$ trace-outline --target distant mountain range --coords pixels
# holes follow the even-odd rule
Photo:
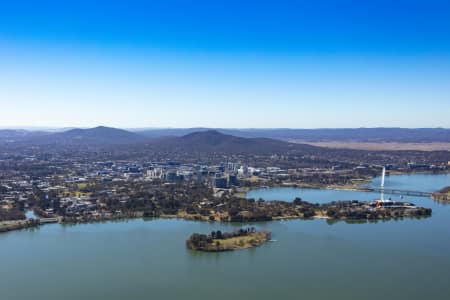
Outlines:
[[[42,145],[103,145],[126,144],[137,143],[148,139],[143,136],[126,130],[100,126],[95,128],[85,129],[70,129],[66,131],[58,132],[41,132],[37,133],[33,131],[22,131],[11,132],[11,130],[4,130],[0,131],[0,141],[4,141],[22,143]]]
[[[181,136],[173,136],[157,137],[151,138],[143,134],[114,128],[100,126],[88,129],[71,129],[63,132],[43,133],[36,134],[32,132],[19,131],[15,132],[5,131],[1,132],[3,138],[7,139],[10,144],[25,145],[42,145],[54,147],[87,146],[125,146],[126,148],[121,147],[116,149],[122,150],[127,149],[140,151],[144,153],[172,153],[176,154],[185,153],[212,154],[216,153],[231,154],[284,154],[294,151],[300,150],[310,152],[321,148],[308,145],[291,143],[284,141],[266,138],[251,138],[239,137],[222,133],[216,130],[205,130],[197,131]]]
[[[450,129],[438,128],[418,128],[414,129],[400,128],[365,128],[321,129],[290,129],[276,128],[274,129],[214,129],[222,133],[242,137],[253,138],[260,137],[284,140],[298,140],[308,142],[344,141],[363,142],[388,142],[411,143],[440,142],[450,142]],[[182,136],[194,132],[212,130],[208,128],[189,128],[185,129],[158,129],[136,130],[140,134],[151,138],[166,136]]]
[[[8,129],[0,130],[0,142],[17,143],[75,145],[103,145],[126,144],[154,141],[163,142],[172,147],[177,147],[178,143],[184,141],[189,148],[197,148],[195,139],[204,139],[200,145],[211,148],[218,147],[233,147],[245,144],[250,150],[256,142],[266,141],[268,147],[277,140],[302,142],[322,142],[326,141],[355,142],[388,142],[411,143],[450,142],[450,129],[436,128],[420,128],[416,129],[394,128],[364,128],[342,129],[221,129],[199,128],[175,129],[142,129],[126,130],[100,126],[95,128],[83,129],[70,129],[63,131],[37,131]],[[185,136],[185,140],[177,140],[172,138]],[[206,132],[206,135],[199,135],[199,132]],[[218,132],[225,136],[218,137]],[[242,138],[252,139],[247,140]]]
[[[193,153],[216,153],[239,154],[247,153],[262,154],[287,153],[292,150],[299,150],[299,149],[312,151],[319,148],[314,146],[299,144],[294,144],[279,140],[264,138],[250,138],[238,137],[222,133],[216,130],[206,130],[190,133],[180,137],[170,137],[157,139],[148,144],[152,150],[167,152],[180,153],[184,152]]]

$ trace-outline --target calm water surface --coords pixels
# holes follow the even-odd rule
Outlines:
[[[275,241],[254,249],[225,253],[195,253],[185,249],[184,241],[193,232],[209,232],[216,229],[230,230],[241,225],[236,225],[176,220],[136,220],[68,226],[56,224],[44,226],[37,229],[12,232],[0,235],[0,300],[28,299],[205,299],[209,298],[220,299],[352,299],[446,299],[450,297],[450,206],[424,198],[407,197],[404,199],[434,209],[432,218],[357,224],[341,222],[330,225],[324,220],[303,221],[299,220],[258,223],[257,228],[272,230]],[[380,195],[369,193],[321,190],[305,190],[284,188],[252,191],[247,197],[286,200],[292,200],[298,196],[308,201],[317,202],[354,199],[371,201]],[[388,176],[386,185],[390,187],[433,191],[450,184],[450,175]],[[379,181],[375,179],[373,184],[378,185]]]

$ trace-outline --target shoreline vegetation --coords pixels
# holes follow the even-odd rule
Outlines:
[[[448,186],[432,194],[432,198],[436,200],[443,201],[450,201],[450,186]]]
[[[257,231],[253,226],[248,228],[242,228],[231,233],[227,232],[222,233],[220,230],[216,231],[212,231],[209,235],[196,233],[192,234],[186,242],[186,247],[191,250],[206,252],[221,252],[230,251],[253,248],[263,244],[271,240],[271,232],[267,231]]]
[[[34,227],[49,223],[74,224],[141,218],[174,218],[187,220],[219,222],[256,222],[277,220],[325,218],[330,224],[340,221],[355,223],[375,222],[379,220],[396,220],[404,218],[421,218],[431,216],[432,210],[428,208],[416,207],[406,202],[399,202],[393,207],[374,207],[372,202],[354,200],[350,201],[335,201],[323,204],[317,204],[305,201],[298,197],[291,202],[279,201],[265,201],[245,198],[246,193],[254,188],[259,189],[279,187],[290,187],[310,189],[325,189],[363,191],[368,189],[362,185],[371,181],[367,179],[350,184],[332,185],[318,185],[286,182],[280,185],[263,185],[248,187],[241,187],[234,191],[230,196],[234,203],[225,203],[219,210],[216,205],[201,202],[195,209],[189,207],[168,212],[129,211],[119,212],[100,212],[96,214],[64,216],[50,216],[40,209],[35,207],[35,212],[38,218],[32,219],[9,220],[0,222],[0,233]],[[450,186],[432,194],[432,199],[450,202]],[[191,206],[197,205],[192,202]]]
[[[0,233],[10,231],[36,227],[46,224],[53,223],[58,223],[67,225],[76,224],[104,222],[110,221],[143,218],[172,218],[197,221],[222,222],[236,223],[243,222],[261,222],[281,220],[300,219],[326,219],[330,225],[339,221],[344,221],[348,223],[360,223],[375,222],[383,220],[398,220],[404,218],[425,218],[431,216],[432,210],[428,208],[416,207],[407,202],[396,202],[394,207],[374,207],[373,203],[355,200],[349,201],[335,201],[324,204],[315,204],[304,201],[297,197],[293,202],[273,201],[275,205],[287,205],[292,204],[293,208],[287,211],[283,214],[273,215],[255,215],[251,212],[247,211],[241,211],[231,218],[228,214],[218,215],[212,211],[210,215],[194,214],[190,214],[182,211],[172,214],[146,215],[145,212],[137,212],[108,214],[93,216],[66,217],[17,220],[0,222]]]
[[[18,220],[6,221],[0,222],[0,233],[5,232],[29,228],[37,227],[42,224],[36,219],[28,219],[24,220]]]

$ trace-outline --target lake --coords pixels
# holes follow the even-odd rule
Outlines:
[[[450,292],[450,206],[426,198],[406,197],[403,200],[434,209],[432,217],[424,219],[409,219],[359,224],[335,223],[331,225],[325,220],[295,220],[258,223],[255,227],[272,231],[275,241],[254,249],[223,253],[197,253],[185,249],[185,241],[191,233],[238,228],[243,224],[226,224],[166,219],[136,220],[76,225],[51,224],[37,228],[0,234],[0,299],[10,300],[21,299],[198,299],[272,299],[276,298],[309,299],[349,299],[353,298],[372,299],[448,299]],[[313,202],[327,202],[335,200],[372,200],[378,198],[379,194],[362,192],[281,188],[250,191],[247,197],[290,201],[297,197]],[[385,187],[431,191],[450,185],[450,175],[418,175],[387,176]],[[379,185],[379,179],[375,179],[372,184]]]

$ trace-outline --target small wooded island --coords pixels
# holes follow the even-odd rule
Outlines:
[[[253,227],[249,228],[242,228],[236,231],[230,233],[226,232],[222,233],[220,230],[216,231],[212,231],[210,235],[193,233],[186,242],[187,249],[208,252],[214,252],[231,251],[256,247],[271,240],[271,233],[267,231],[258,231]]]

